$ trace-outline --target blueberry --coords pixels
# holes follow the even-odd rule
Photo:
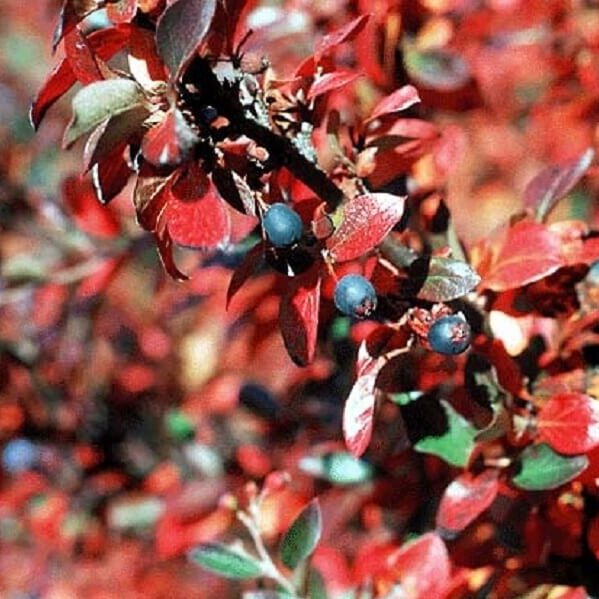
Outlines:
[[[278,247],[284,247],[289,246],[295,243],[301,238],[303,230],[303,224],[299,215],[291,208],[283,203],[275,203],[269,207],[263,218],[263,225],[266,236],[273,246]]]
[[[361,275],[355,274],[349,274],[341,278],[336,285],[334,296],[334,302],[338,309],[344,314],[361,318],[367,317],[376,309],[377,301],[376,291],[372,285],[366,278]]]
[[[27,470],[33,466],[36,462],[38,457],[38,449],[35,444],[28,440],[23,438],[18,438],[8,442],[3,449],[2,454],[2,464],[7,471],[14,473]]]
[[[462,353],[469,347],[471,340],[471,329],[469,324],[461,314],[455,314],[442,317],[433,323],[429,330],[427,339],[432,350],[439,353],[453,355]]]

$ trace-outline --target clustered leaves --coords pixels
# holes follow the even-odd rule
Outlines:
[[[284,53],[276,19],[256,33],[248,30],[248,16],[260,17],[258,2],[205,0],[85,2],[65,0],[53,41],[62,56],[34,99],[30,117],[36,129],[56,102],[76,86],[62,143],[67,150],[84,140],[82,176],[68,178],[62,187],[65,204],[81,232],[113,240],[126,234],[128,224],[97,206],[130,195],[138,225],[152,238],[166,273],[228,312],[227,333],[182,348],[179,356],[197,382],[185,399],[194,415],[215,403],[214,426],[243,428],[238,445],[221,468],[263,481],[225,495],[224,485],[212,491],[211,510],[192,531],[186,518],[187,503],[168,505],[157,529],[159,552],[168,558],[191,549],[190,560],[207,571],[241,582],[245,599],[340,596],[347,591],[364,597],[583,596],[590,578],[562,563],[552,572],[552,560],[588,559],[596,566],[599,417],[596,381],[599,236],[592,200],[597,191],[594,138],[586,123],[598,96],[596,48],[596,10],[559,3],[512,3],[509,9],[470,2],[351,3],[336,15],[319,6],[305,9],[314,32],[310,54]],[[275,381],[282,361],[269,348],[286,351],[301,374],[281,378],[279,393],[302,398],[287,409],[239,379],[255,376],[253,359],[263,350],[261,368]],[[135,252],[137,241],[111,257],[76,292],[81,299],[101,295]],[[232,367],[204,380],[200,365],[213,341],[232,351],[228,364],[248,359],[243,376]],[[197,434],[207,445],[219,435],[180,418],[171,421],[174,438]],[[142,387],[152,368],[134,363],[129,377]],[[578,132],[567,150],[558,130],[566,128],[561,116]],[[239,404],[257,416],[254,425],[231,416]],[[107,23],[92,32],[87,18],[105,8]],[[548,137],[534,163],[521,150]],[[279,447],[274,458],[256,440],[264,433]],[[509,192],[494,179],[499,171],[507,179],[520,165]],[[276,459],[294,472],[290,480],[274,468]],[[282,342],[274,344],[268,334],[276,322]],[[207,451],[195,460],[209,473]],[[199,259],[185,249],[209,252]],[[338,537],[352,546],[344,555]],[[182,309],[165,299],[166,311]],[[351,576],[340,564],[351,560]]]

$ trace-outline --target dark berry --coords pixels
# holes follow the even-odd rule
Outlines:
[[[461,314],[455,314],[442,317],[432,324],[429,330],[427,339],[432,350],[444,354],[455,355],[463,352],[469,347],[471,340],[471,329],[469,324]]]
[[[303,224],[299,215],[290,207],[283,203],[276,203],[271,205],[264,215],[263,220],[263,225],[266,236],[273,246],[278,247],[284,247],[289,246],[297,242],[301,238],[303,230]]]
[[[370,282],[366,278],[361,275],[355,274],[350,274],[344,276],[339,280],[335,289],[334,298],[335,306],[344,314],[361,318],[367,317],[376,309],[377,301],[376,291]]]

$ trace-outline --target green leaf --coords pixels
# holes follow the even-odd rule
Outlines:
[[[283,563],[289,568],[294,569],[298,564],[311,555],[318,543],[322,532],[322,517],[318,499],[314,498],[299,514],[283,537],[281,548],[281,558]]]
[[[319,571],[313,568],[309,570],[308,581],[308,596],[312,599],[327,599],[328,597],[325,584],[323,577]]]
[[[513,484],[520,488],[533,491],[554,489],[573,479],[588,466],[588,459],[585,455],[571,456],[563,456],[557,453],[548,444],[530,445],[523,450],[519,457],[518,463],[521,470],[512,478]]]
[[[443,434],[435,436],[431,435],[422,438],[414,445],[414,449],[419,452],[436,455],[452,466],[465,467],[474,446],[474,440],[478,430],[454,409],[447,401],[441,400],[440,402],[447,416],[447,428]]]
[[[142,91],[136,82],[128,79],[112,79],[94,82],[82,88],[74,97],[72,103],[73,117],[66,130],[63,142],[64,146],[68,147],[82,136],[89,132],[109,118],[143,104],[144,98]]]
[[[430,260],[425,280],[417,295],[419,299],[435,302],[447,302],[458,298],[469,292],[480,282],[480,276],[465,262],[451,258],[433,256]]]
[[[373,475],[373,469],[371,465],[364,461],[351,455],[347,452],[334,452],[318,456],[307,456],[300,461],[300,468],[307,473],[324,479],[334,484],[341,486],[359,484],[369,481]]]
[[[248,579],[263,576],[263,569],[261,563],[255,558],[239,549],[216,543],[208,543],[201,545],[191,552],[190,557],[192,561],[207,570],[227,578],[240,579]]]

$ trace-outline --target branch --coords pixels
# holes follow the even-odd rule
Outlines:
[[[202,121],[202,107],[212,104],[219,114],[229,119],[230,126],[220,130],[221,134],[245,135],[267,150],[269,154],[269,161],[273,165],[286,167],[294,176],[315,192],[324,201],[332,212],[344,199],[344,194],[318,165],[305,157],[294,147],[291,141],[258,122],[247,117],[239,101],[238,82],[221,82],[205,59],[197,57],[191,64],[184,75],[179,90],[180,97],[184,105],[191,113],[198,124]],[[199,93],[190,92],[189,89],[200,89]]]

